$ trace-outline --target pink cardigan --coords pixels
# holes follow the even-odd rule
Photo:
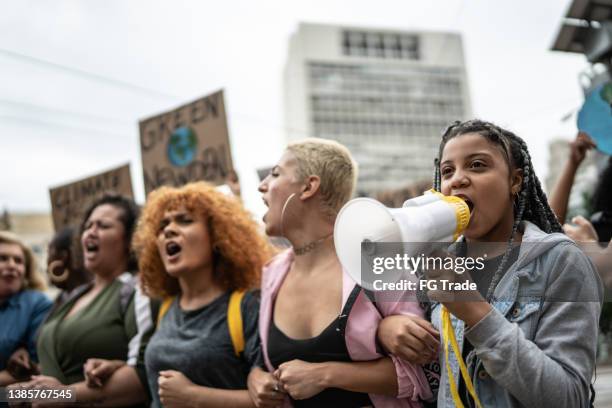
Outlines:
[[[384,357],[376,351],[376,337],[378,325],[383,316],[402,314],[411,314],[423,317],[423,311],[416,302],[377,302],[375,306],[361,291],[357,298],[349,315],[346,326],[345,339],[348,352],[353,361],[369,361]],[[374,394],[369,394],[371,401],[377,408],[412,407],[422,407],[420,400],[428,400],[433,397],[426,378],[421,367],[390,356],[395,364],[398,381],[398,397],[393,397]],[[273,311],[272,306],[282,283],[294,259],[294,252],[290,249],[276,256],[263,269],[259,323],[259,331],[265,364],[269,372],[274,371],[268,355],[268,333]],[[342,305],[344,306],[356,283],[343,270],[343,288]],[[288,397],[282,407],[291,407]]]

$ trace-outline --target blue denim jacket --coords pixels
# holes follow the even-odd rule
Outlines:
[[[495,291],[492,310],[477,324],[465,331],[464,322],[451,316],[453,326],[459,347],[462,351],[465,336],[474,347],[466,359],[466,364],[479,399],[484,407],[533,407],[576,408],[589,406],[589,386],[594,370],[599,319],[603,289],[598,274],[589,259],[567,236],[558,233],[546,234],[532,223],[523,222],[524,234],[518,258],[500,281]],[[448,372],[441,352],[441,382],[438,397],[438,407],[455,407],[450,390]],[[458,385],[459,365],[452,351],[449,357],[454,382]],[[432,323],[441,331],[440,304],[433,308]]]
[[[43,321],[51,307],[52,303],[43,293],[33,290],[23,290],[12,296],[4,303],[0,307],[0,370],[4,370],[8,359],[15,350],[20,347],[26,347],[30,355],[37,362],[36,345],[35,337],[40,325]]]

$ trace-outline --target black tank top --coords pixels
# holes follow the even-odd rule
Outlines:
[[[344,362],[351,362],[344,338],[346,323],[351,309],[361,289],[357,285],[351,293],[340,315],[336,318],[318,336],[307,339],[293,339],[287,336],[277,327],[272,317],[269,331],[268,348],[269,358],[275,369],[281,364],[296,359],[314,363],[333,361]],[[294,407],[298,408],[323,407],[338,407],[355,408],[373,405],[367,393],[353,392],[336,388],[327,388],[320,393],[306,400],[291,400]]]

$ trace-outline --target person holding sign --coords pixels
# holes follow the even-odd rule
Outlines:
[[[307,407],[367,407],[417,407],[432,396],[428,381],[421,367],[407,363],[393,356],[385,357],[377,346],[376,335],[378,324],[385,315],[409,313],[420,317],[424,314],[417,302],[370,302],[363,291],[343,270],[335,251],[333,239],[334,223],[339,210],[350,198],[354,191],[357,167],[348,150],[337,142],[321,139],[308,139],[290,144],[278,163],[261,183],[259,189],[269,210],[264,216],[267,235],[285,237],[291,242],[292,248],[278,255],[264,268],[259,326],[265,365],[263,369],[255,368],[249,376],[249,390],[258,407],[286,406]]]
[[[150,296],[164,299],[158,318],[158,328],[148,345],[145,355],[148,381],[153,399],[153,407],[175,407],[196,406],[219,407],[249,407],[254,406],[247,391],[247,376],[252,367],[257,363],[260,351],[257,324],[259,305],[258,293],[251,291],[258,286],[262,266],[271,255],[271,250],[251,216],[236,198],[225,194],[206,182],[189,183],[181,188],[162,187],[149,194],[135,237],[134,246],[138,253],[143,287]]]
[[[9,358],[18,348],[23,347],[33,360],[36,360],[35,336],[40,326],[52,305],[50,300],[42,293],[46,287],[42,278],[37,272],[35,260],[33,253],[18,237],[11,233],[3,231],[0,234],[0,377],[0,387],[17,382],[19,376],[14,375],[7,371],[7,365]]]
[[[68,300],[51,315],[41,329],[37,345],[42,375],[33,377],[29,383],[21,384],[27,387],[56,389],[70,385],[75,390],[77,403],[97,403],[109,406],[136,406],[147,401],[145,370],[143,356],[146,343],[153,330],[148,298],[144,297],[136,287],[135,277],[130,271],[136,271],[136,263],[130,244],[138,215],[138,208],[132,200],[121,196],[107,194],[94,202],[85,213],[81,228],[81,244],[85,268],[93,275],[93,282],[81,286],[73,292]]]
[[[440,303],[433,303],[432,322],[441,331],[444,351],[441,356],[442,375],[437,407],[589,407],[589,386],[595,365],[599,313],[601,309],[602,287],[592,263],[573,241],[562,234],[562,228],[550,207],[535,174],[526,143],[513,133],[487,122],[472,120],[450,126],[443,135],[435,168],[434,188],[444,194],[462,197],[470,205],[471,218],[467,229],[456,245],[459,256],[471,256],[479,243],[491,243],[498,253],[488,253],[484,274],[474,275],[479,290],[460,294],[441,290],[428,292],[429,298]],[[404,356],[396,338],[398,319],[411,320],[406,317],[396,318],[393,325],[381,324],[380,341],[394,353]],[[451,270],[445,277],[451,279],[460,277]],[[454,296],[459,296],[470,301],[452,301]]]

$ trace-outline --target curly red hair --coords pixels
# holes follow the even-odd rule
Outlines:
[[[273,254],[272,248],[260,232],[258,227],[251,215],[236,198],[225,195],[206,182],[194,182],[179,188],[162,187],[150,193],[134,235],[133,246],[137,254],[143,289],[151,297],[160,298],[177,295],[180,291],[177,279],[170,276],[166,272],[157,247],[157,239],[160,224],[165,212],[184,208],[194,214],[202,215],[207,222],[215,257],[213,275],[219,285],[226,290],[238,290],[254,288],[259,286],[262,266]]]

